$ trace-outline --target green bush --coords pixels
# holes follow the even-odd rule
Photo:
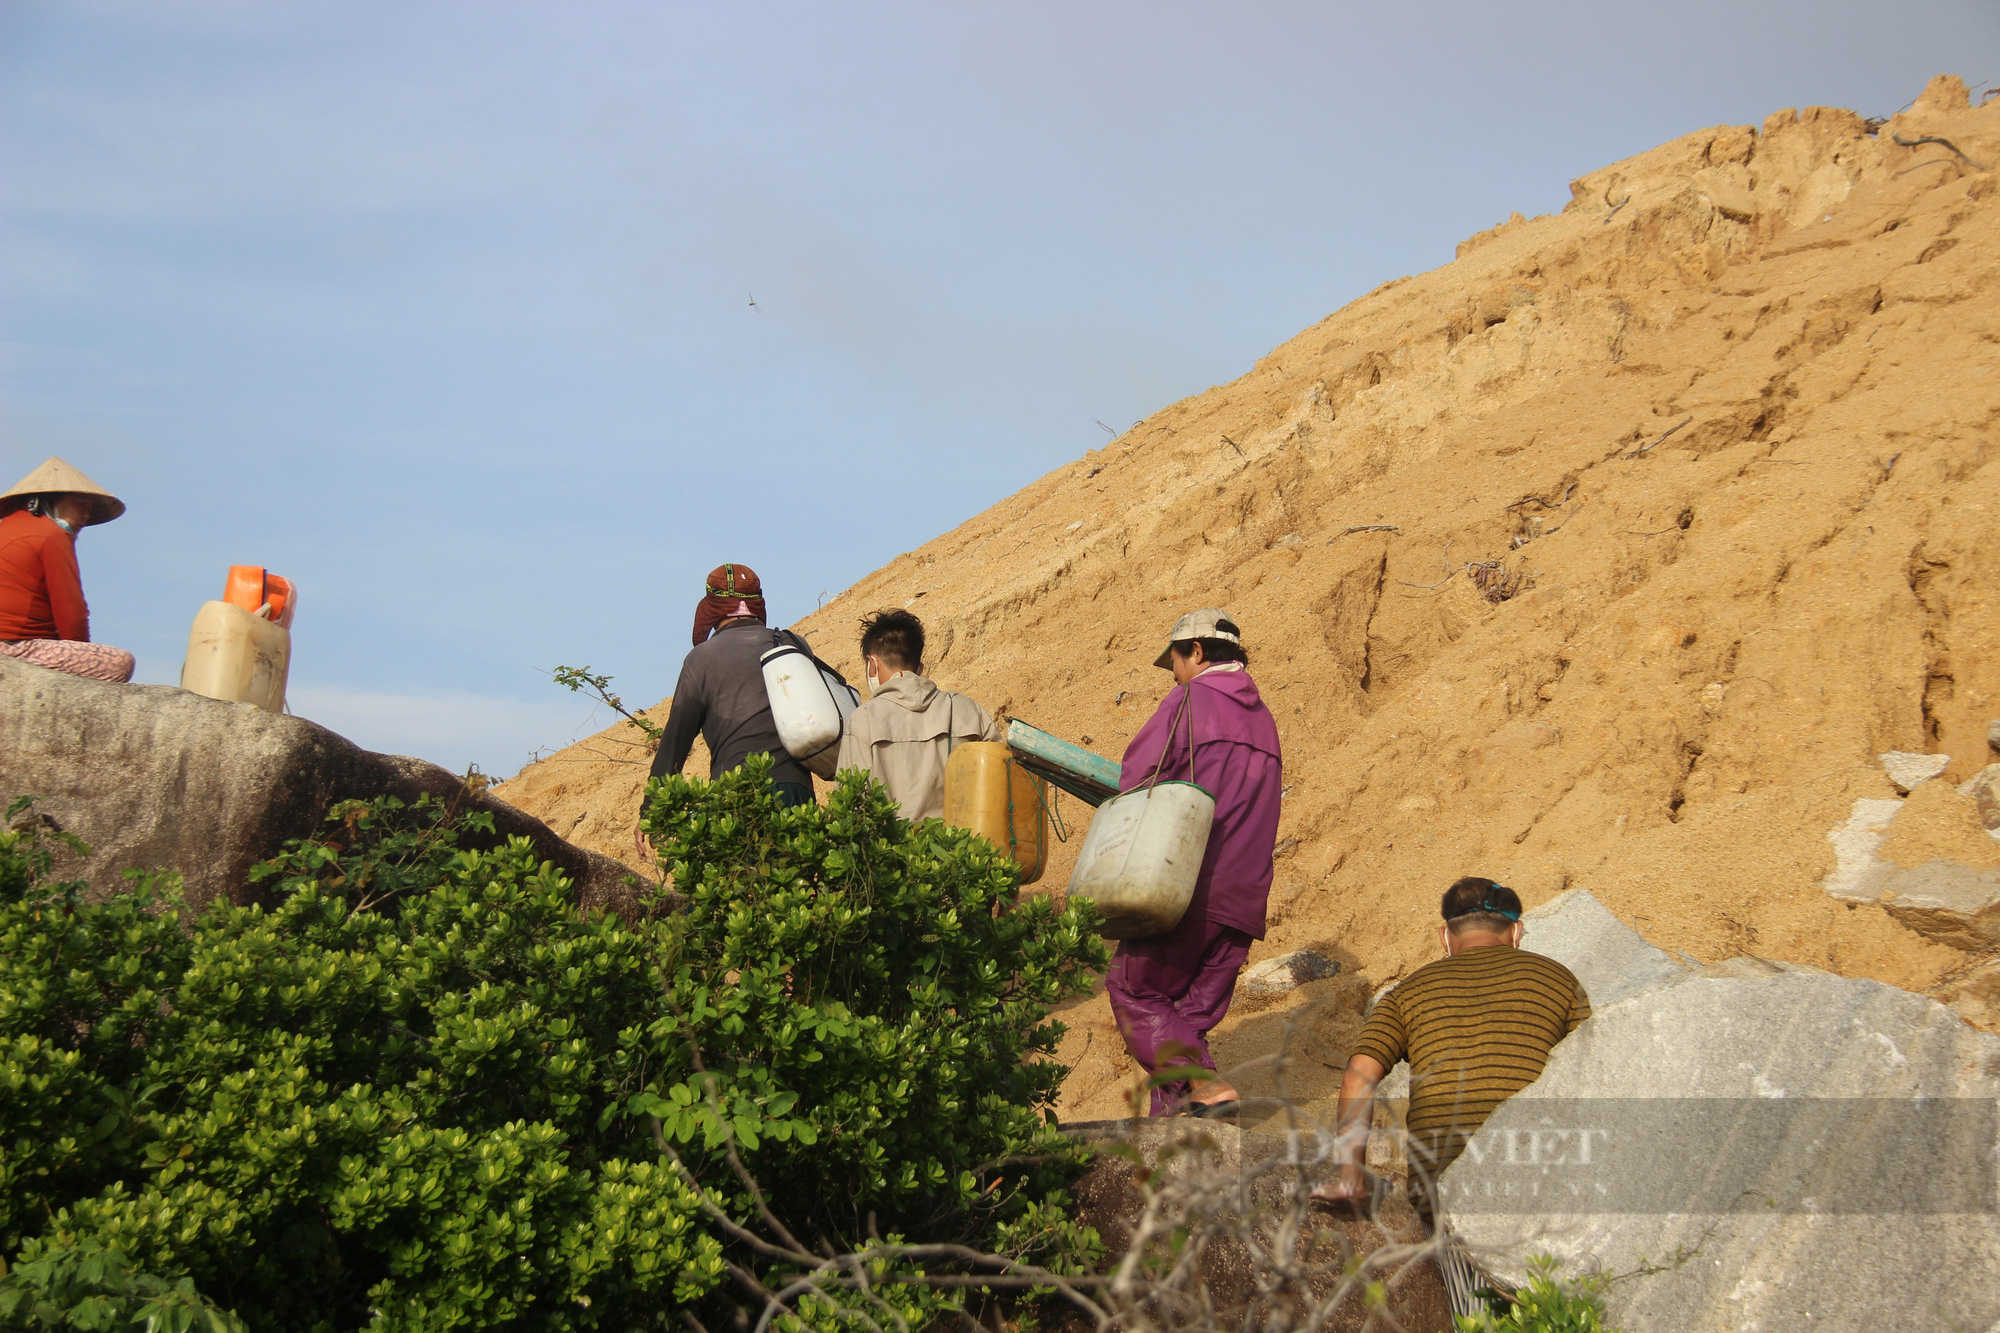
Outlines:
[[[53,882],[32,819],[0,835],[0,1246],[16,1267],[0,1284],[0,1317],[15,1327],[128,1327],[125,1321],[73,1323],[80,1301],[196,1292],[258,1329],[680,1328],[682,1307],[722,1311],[741,1294],[729,1266],[769,1279],[782,1275],[706,1213],[690,1177],[716,1209],[759,1229],[731,1150],[800,1237],[840,1246],[880,1233],[972,1241],[1064,1267],[1086,1260],[1093,1238],[1065,1220],[1062,1190],[1076,1159],[1046,1114],[1062,1072],[1046,1059],[1060,1031],[1045,1015],[1104,961],[1085,908],[1018,901],[1012,868],[987,844],[935,823],[904,825],[879,787],[844,778],[825,807],[780,808],[762,763],[715,782],[656,782],[646,824],[689,909],[632,921],[577,912],[566,880],[518,839],[474,850],[434,804],[348,803],[330,814],[331,829],[260,870],[271,904],[187,912],[170,878],[142,876],[95,904],[80,884]],[[939,1299],[911,1287],[898,1302],[919,1315]],[[90,1293],[84,1257],[116,1254]]]
[[[1604,1279],[1585,1274],[1566,1281],[1556,1279],[1556,1261],[1548,1256],[1537,1256],[1529,1261],[1531,1273],[1527,1285],[1514,1295],[1511,1305],[1504,1313],[1456,1317],[1457,1333],[1618,1333],[1604,1323],[1605,1313],[1603,1294],[1608,1284]]]

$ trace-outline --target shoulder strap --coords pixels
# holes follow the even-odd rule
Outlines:
[[[843,685],[852,688],[846,680],[844,674],[817,656],[811,644],[804,637],[789,629],[771,630],[773,638],[773,646],[791,646],[805,655],[814,663],[815,667],[830,674]]]
[[[1181,704],[1170,724],[1154,774],[1144,785],[1147,789],[1157,785],[1164,766],[1174,731],[1185,716],[1187,724],[1188,752],[1188,782],[1194,782],[1194,757],[1196,745],[1193,734],[1192,703],[1192,690],[1193,680],[1182,686],[1183,694]]]

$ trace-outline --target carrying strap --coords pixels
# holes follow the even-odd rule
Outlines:
[[[773,647],[792,647],[809,658],[816,668],[830,675],[845,687],[852,688],[840,671],[818,657],[809,642],[802,636],[788,629],[772,629]]]
[[[1152,776],[1142,787],[1149,791],[1160,781],[1160,773],[1164,767],[1174,731],[1184,716],[1187,721],[1188,757],[1188,780],[1192,784],[1195,780],[1194,760],[1196,745],[1193,734],[1192,703],[1192,686],[1194,682],[1191,680],[1181,687],[1184,692],[1181,704],[1170,724],[1159,761]]]

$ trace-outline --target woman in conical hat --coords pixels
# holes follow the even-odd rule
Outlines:
[[[83,595],[74,542],[80,528],[117,519],[125,511],[124,503],[61,458],[53,457],[0,496],[0,654],[54,670],[114,682],[129,682],[135,663],[129,651],[90,642],[88,606]]]

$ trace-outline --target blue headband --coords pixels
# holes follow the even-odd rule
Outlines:
[[[1518,923],[1521,915],[1519,910],[1501,907],[1494,902],[1493,895],[1495,891],[1504,890],[1506,886],[1495,884],[1484,893],[1478,906],[1469,908],[1451,917],[1446,917],[1447,921],[1478,913],[1489,913],[1499,915],[1511,922]]]

